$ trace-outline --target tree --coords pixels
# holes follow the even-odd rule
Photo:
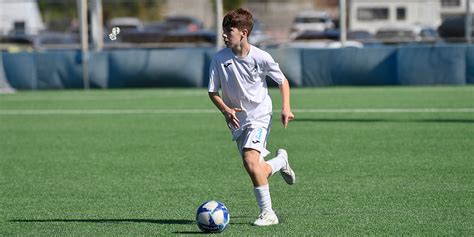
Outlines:
[[[246,1],[247,0],[222,0],[223,4],[224,11],[226,12],[231,10],[236,9],[243,5]],[[212,3],[212,5],[215,9],[215,0],[210,0]]]
[[[129,16],[134,16],[146,21],[155,20],[160,20],[162,17],[161,13],[163,8],[166,3],[166,0],[137,0],[133,1],[121,0],[103,0],[104,21],[114,17]]]
[[[228,11],[239,8],[242,5],[247,1],[245,0],[223,0],[223,6],[225,11]]]
[[[137,17],[143,20],[160,20],[162,17],[162,10],[167,0],[102,0],[104,21],[105,22],[109,19],[114,17],[129,16]],[[52,30],[66,30],[69,26],[71,21],[77,18],[77,5],[76,0],[38,0],[38,4],[43,17],[43,21],[47,23],[48,27]],[[89,0],[90,2],[94,0]]]

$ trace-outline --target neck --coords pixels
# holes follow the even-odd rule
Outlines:
[[[247,42],[242,42],[242,43],[237,46],[238,47],[232,48],[233,53],[237,56],[240,57],[244,57],[248,55],[250,51],[250,44],[246,43]]]

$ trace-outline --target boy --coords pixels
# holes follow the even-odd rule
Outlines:
[[[265,79],[267,75],[278,83],[282,98],[282,110],[281,119],[285,129],[294,116],[290,109],[290,93],[289,84],[278,65],[268,53],[248,43],[248,39],[253,27],[253,16],[248,10],[238,9],[227,13],[223,20],[223,37],[226,47],[215,54],[211,63],[209,85],[208,91],[210,99],[223,114],[241,155],[243,159],[244,166],[252,181],[257,202],[260,209],[260,215],[253,225],[262,226],[278,224],[278,219],[272,208],[268,182],[270,176],[279,171],[288,184],[294,184],[296,179],[293,170],[289,167],[287,151],[283,149],[278,149],[276,157],[266,162],[263,158],[270,153],[266,148],[267,137],[271,126],[272,103],[268,93],[267,85]],[[222,92],[222,98],[219,94],[220,88]]]

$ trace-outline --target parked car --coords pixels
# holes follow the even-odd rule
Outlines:
[[[121,33],[125,33],[130,30],[140,31],[143,30],[143,24],[140,19],[139,19],[135,17],[116,17],[118,18],[113,18],[109,20],[107,24],[107,28],[110,30],[114,27],[119,27],[121,31]]]
[[[169,16],[164,19],[164,25],[175,31],[196,32],[196,31],[204,29],[204,26],[202,22],[196,18],[191,16]]]
[[[34,49],[34,41],[31,36],[25,35],[0,35],[0,50],[3,51],[8,51],[12,52],[19,51],[33,51]]]
[[[414,43],[420,43],[418,42],[429,43],[434,43],[438,41],[439,37],[436,30],[434,28],[426,26],[420,26],[414,25],[416,26],[409,26],[401,27],[389,26],[381,28],[376,32],[376,38],[382,42],[386,44]]]
[[[125,18],[115,19],[109,22],[108,27],[112,27],[119,26],[121,30],[120,34],[115,41],[105,40],[112,47],[116,47],[120,46],[129,47],[140,45],[140,47],[171,47],[206,46],[214,45],[216,40],[216,34],[213,32],[205,30],[202,22],[196,18],[189,16],[170,16],[161,21],[143,24],[136,19],[130,18]],[[124,30],[121,28],[123,27],[127,28]]]
[[[177,31],[159,32],[161,31],[131,31],[126,34],[121,35],[120,43],[124,43],[139,44],[146,47],[166,47],[193,46],[211,46],[215,45],[216,39],[216,33],[210,31],[202,30],[193,32]]]
[[[363,47],[370,46],[379,46],[383,44],[378,40],[377,40],[373,34],[367,31],[363,30],[355,30],[353,31],[348,31],[347,34],[347,39],[350,40],[359,42],[363,44],[365,46]]]
[[[308,30],[303,32],[299,35],[292,41],[285,44],[286,47],[295,48],[355,48],[362,48],[364,47],[363,43],[357,41],[349,40],[345,41],[344,46],[339,39],[339,30],[316,31],[312,31]]]
[[[60,49],[75,49],[80,48],[80,40],[79,35],[73,33],[53,32],[43,32],[37,36],[33,38],[34,40],[34,45],[35,49],[39,50]]]
[[[77,34],[72,33],[54,32],[48,32],[44,31],[37,35],[8,35],[0,36],[1,48],[2,50],[13,51],[20,51],[27,50],[25,51],[39,50],[66,49],[76,49],[80,48],[80,40]]]
[[[445,18],[439,27],[438,30],[439,36],[448,41],[455,42],[463,42],[465,39],[465,26],[466,22],[465,15],[460,15],[462,16],[454,16]],[[474,19],[473,17],[471,24],[472,25],[474,26]],[[472,36],[474,37],[474,29],[472,32]]]
[[[331,29],[335,27],[334,23],[328,13],[323,11],[316,11],[310,10],[308,11],[304,11],[299,13],[294,19],[290,32],[290,39],[294,39],[301,33],[309,30],[314,31],[323,31]]]

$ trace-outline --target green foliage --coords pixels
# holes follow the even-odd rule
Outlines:
[[[114,17],[131,16],[135,16],[143,20],[149,21],[152,20],[158,20],[162,18],[161,12],[167,0],[144,0],[134,1],[112,0],[106,0],[108,1],[103,1],[104,19],[107,20]]]
[[[162,18],[162,11],[167,0],[138,0],[134,1],[114,0],[102,0],[104,20],[105,22],[109,19],[114,17],[131,16],[137,17],[143,20],[158,20]],[[68,23],[77,17],[77,5],[76,0],[39,0],[38,3],[45,22],[65,21]]]
[[[232,10],[236,9],[242,6],[243,4],[247,2],[247,0],[222,0],[224,11],[224,13],[229,11]],[[215,8],[215,0],[210,0],[212,3],[213,8]]]
[[[73,20],[78,18],[77,15],[77,9],[76,0],[64,0],[60,1],[50,0],[39,0],[38,4],[43,20],[43,21],[47,23],[49,30],[65,31],[69,29],[73,24]]]
[[[45,19],[46,20],[59,18],[63,18],[66,16],[73,16],[77,15],[76,4],[76,0],[65,0],[61,1],[45,0],[39,0],[38,5],[42,14]]]
[[[228,11],[239,8],[240,7],[247,1],[245,0],[223,0],[223,6],[225,11]]]

